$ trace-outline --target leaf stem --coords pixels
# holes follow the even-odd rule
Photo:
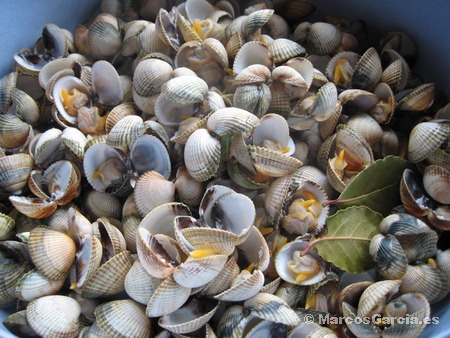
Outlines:
[[[347,199],[342,199],[328,200],[324,202],[323,202],[322,206],[335,205],[350,203],[357,200],[361,198],[361,196],[358,196],[353,198]]]

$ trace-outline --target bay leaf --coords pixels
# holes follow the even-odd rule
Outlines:
[[[328,202],[331,204],[335,204],[341,209],[357,205],[364,205],[381,214],[387,216],[391,209],[401,203],[399,193],[400,182],[403,171],[407,168],[414,168],[411,163],[397,156],[389,155],[382,159],[377,160],[362,171],[351,181],[340,195],[337,200]]]
[[[374,267],[373,261],[369,253],[369,245],[373,236],[379,233],[379,225],[383,218],[381,214],[372,210],[365,206],[353,206],[348,208],[338,211],[327,219],[327,234],[318,238],[312,240],[304,252],[312,248],[316,248],[320,256],[327,261],[332,263],[337,267],[352,273],[360,273],[368,270]]]

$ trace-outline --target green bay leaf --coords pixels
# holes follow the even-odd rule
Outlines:
[[[396,156],[391,155],[376,161],[362,171],[351,181],[340,195],[336,201],[331,201],[331,204],[335,204],[342,209],[350,206],[361,205],[367,206],[373,210],[378,212],[385,216],[389,213],[392,208],[401,203],[399,193],[400,182],[403,171],[407,168],[414,168],[411,163]]]
[[[369,245],[373,236],[379,233],[379,225],[383,218],[381,214],[372,210],[365,206],[354,206],[338,211],[327,219],[327,234],[310,242],[308,248],[315,247],[322,258],[332,263],[337,267],[352,273],[358,273],[366,271],[374,267],[373,261],[369,253]]]

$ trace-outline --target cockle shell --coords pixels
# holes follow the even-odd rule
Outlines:
[[[80,291],[83,298],[93,298],[110,296],[117,294],[124,290],[124,280],[132,264],[131,255],[130,251],[125,250],[112,257],[98,268],[84,284]]]
[[[136,115],[129,115],[124,117],[120,120],[113,126],[108,134],[107,138],[106,143],[112,146],[120,148],[126,148],[130,146],[138,137],[144,134],[145,130],[145,126],[141,117]]]
[[[149,274],[154,277],[163,279],[172,275],[179,264],[181,264],[184,258],[183,253],[174,239],[166,235],[155,233],[157,234],[150,233],[147,229],[140,227],[137,231],[136,243],[137,241],[137,252],[142,265],[147,272]]]
[[[425,83],[417,87],[410,91],[407,91],[406,95],[400,99],[398,99],[398,103],[397,107],[399,110],[410,111],[422,111],[430,107],[434,101],[435,83]],[[404,92],[400,92],[398,95],[405,94]]]
[[[57,293],[62,287],[64,283],[64,279],[58,280],[50,280],[47,278],[40,272],[36,269],[32,269],[32,270],[23,275],[21,279],[17,281],[16,287],[16,291],[15,291],[17,298],[26,301],[31,301],[40,297]]]
[[[261,9],[253,12],[246,16],[241,27],[241,31],[245,37],[250,37],[260,29],[264,25],[268,22],[274,12],[274,9]]]
[[[415,163],[423,160],[433,151],[439,148],[443,142],[447,139],[450,132],[450,126],[449,124],[431,120],[431,121],[418,123],[413,129],[410,134],[408,144],[408,159]]]
[[[296,57],[303,56],[306,52],[305,48],[300,45],[294,41],[284,38],[277,38],[272,41],[268,46],[270,54],[273,58],[273,62],[277,65],[279,65],[291,59]]]
[[[33,159],[30,155],[26,154],[15,154],[6,156],[0,158],[0,189],[3,191],[15,194],[20,193],[21,189],[27,184],[28,178],[32,170],[33,163]]]
[[[50,295],[41,297],[29,303],[26,309],[26,315],[27,321],[30,325],[39,335],[51,337],[76,337],[78,333],[80,324],[79,321],[81,310],[80,306],[77,301],[69,297],[60,295]]]
[[[93,221],[97,219],[102,216],[114,219],[120,219],[121,213],[120,206],[121,208],[121,203],[120,199],[116,196],[105,192],[95,191],[97,190],[91,190],[84,195],[84,201],[83,205],[86,217]]]
[[[16,116],[11,114],[4,114],[0,116],[0,145],[2,148],[9,149],[18,148],[25,145],[30,134],[33,135],[31,126]]]
[[[38,106],[35,100],[27,93],[17,88],[12,88],[11,93],[12,109],[14,109],[16,115],[20,117],[23,121],[31,125],[35,124],[39,121],[40,115],[40,111]]]
[[[242,85],[237,87],[234,94],[233,99],[233,107],[243,109],[252,113],[259,117],[265,114],[269,108],[271,99],[271,92],[269,86],[265,84],[259,85]]]
[[[33,229],[30,233],[30,237],[28,243],[31,258],[37,269],[45,276],[51,280],[55,280],[56,281],[65,279],[75,258],[76,250],[74,241],[67,235],[61,232],[40,226]]]
[[[139,226],[144,228],[153,234],[163,234],[167,235],[175,240],[174,225],[174,219],[178,216],[190,216],[191,214],[190,210],[185,204],[176,202],[170,202],[161,205],[155,208],[148,213],[142,220],[139,224]]]
[[[450,199],[448,194],[450,181],[450,175],[449,171],[444,168],[440,166],[434,165],[430,165],[425,168],[423,176],[423,184],[426,191],[433,199],[440,203],[445,204],[450,204]]]
[[[293,310],[284,300],[279,297],[269,293],[261,292],[251,298],[247,299],[244,303],[244,308],[249,311],[255,316],[262,319],[269,320],[273,322],[280,323],[291,326],[297,325],[300,323],[300,319]]]
[[[294,284],[305,285],[312,285],[324,279],[326,275],[326,268],[319,255],[315,252],[310,251],[302,256],[296,256],[307,247],[307,242],[301,241],[294,241],[286,244],[277,252],[275,259],[275,266],[278,274],[283,280]],[[298,270],[297,274],[305,274],[300,280],[293,269],[297,269]],[[292,268],[289,266],[294,264]]]
[[[86,177],[90,185],[96,190],[100,192],[103,192],[111,188],[115,189],[116,186],[121,187],[124,181],[124,177],[126,173],[125,156],[122,152],[111,146],[104,143],[98,143],[89,147],[85,153],[83,161],[83,166]]]
[[[138,175],[140,175],[148,171],[156,171],[166,178],[170,178],[171,169],[171,165],[168,151],[164,144],[160,140],[160,139],[152,135],[142,135],[135,140],[131,146],[129,157],[132,163],[133,168]]]
[[[89,49],[89,53],[97,60],[102,59],[110,59],[114,55],[121,50],[122,46],[122,41],[121,34],[117,26],[117,18],[111,22],[100,20],[93,22],[89,27],[87,35],[87,40]]]
[[[312,53],[320,55],[330,54],[337,50],[339,46],[341,38],[341,33],[339,29],[333,25],[328,23],[322,22],[317,22],[310,25],[309,31],[307,35],[307,44],[311,47]]]
[[[346,125],[347,125],[361,135],[371,145],[372,145],[378,142],[382,136],[382,130],[379,124],[369,115],[365,113],[358,113],[353,115],[347,120]]]
[[[133,86],[136,93],[142,96],[149,96],[160,92],[163,85],[165,83],[170,79],[173,69],[171,65],[166,62],[162,60],[156,59],[144,59],[139,62],[135,70],[133,77]]]
[[[227,134],[231,134],[239,132],[245,132],[250,130],[256,126],[259,122],[259,119],[254,115],[245,110],[239,108],[231,107],[226,107],[228,108],[223,108],[216,111],[208,118],[207,123],[207,129],[220,136]]]
[[[139,259],[135,259],[134,263],[128,272],[125,279],[124,284],[125,290],[130,297],[136,301],[140,303],[145,305],[149,302],[150,298],[159,285],[162,283],[163,279],[157,278],[150,275],[145,269],[140,262]]]
[[[127,299],[123,299],[106,302],[96,307],[95,312],[95,316],[97,324],[103,332],[111,336],[124,336],[132,334],[137,337],[145,337],[150,335],[151,329],[151,320],[145,316],[145,307],[133,300]]]
[[[179,76],[171,79],[162,86],[161,90],[161,94],[170,101],[175,103],[184,104],[189,104],[201,102],[205,99],[208,89],[208,85],[204,80],[199,77],[193,76]]]
[[[103,104],[107,106],[115,106],[122,102],[124,94],[122,86],[119,75],[113,65],[109,61],[101,60],[94,63],[91,68],[91,73],[92,89],[98,96],[99,103]]]
[[[151,297],[147,305],[146,312],[147,317],[157,317],[172,313],[183,305],[189,297],[191,293],[191,288],[186,288],[176,283],[172,276],[171,276],[163,280],[163,281],[154,292]]]
[[[63,99],[62,94],[63,90],[69,94],[76,90],[81,94],[75,93],[73,94],[77,100],[73,103],[75,110],[75,103],[77,108],[83,106],[88,102],[90,92],[89,88],[79,79],[74,76],[65,76],[58,80],[54,85],[52,95],[54,99],[56,107],[59,113],[65,120],[71,124],[76,124],[78,118],[73,113],[69,112]],[[82,97],[83,94],[87,96],[86,100]]]
[[[184,151],[184,155],[186,168],[191,176],[199,182],[206,181],[214,175],[219,167],[221,156],[221,143],[209,133],[207,129],[198,129],[191,134],[186,143]]]
[[[299,160],[291,156],[288,156],[278,151],[275,151],[264,147],[260,147],[249,145],[247,147],[249,154],[253,161],[254,166],[257,171],[265,175],[272,177],[280,177],[291,174],[300,167],[303,163]]]
[[[179,334],[194,332],[207,323],[215,313],[219,307],[220,302],[212,300],[207,300],[201,301],[194,299],[185,305],[172,313],[164,315],[158,320],[158,324],[171,332]]]
[[[369,91],[373,90],[380,80],[382,75],[382,67],[380,57],[375,48],[371,47],[372,48],[367,49],[361,57],[355,67],[352,77],[351,84],[353,88],[358,88]]]
[[[156,171],[148,171],[141,175],[137,181],[134,191],[134,199],[136,206],[143,218],[146,215],[156,207],[165,203],[173,202],[175,197],[175,185],[170,181]]]
[[[261,64],[265,66],[270,69],[274,68],[273,67],[273,59],[270,54],[269,49],[263,43],[256,41],[251,41],[244,44],[239,50],[234,60],[233,66],[233,70],[234,74],[238,74],[244,69],[249,66],[253,64]]]
[[[0,213],[0,240],[5,240],[13,236],[14,235],[13,230],[15,227],[15,220],[11,217],[2,213]]]
[[[228,261],[224,266],[219,275],[206,285],[201,292],[202,294],[207,295],[215,295],[220,293],[224,291],[230,287],[233,279],[237,277],[239,273],[239,268],[234,257],[231,257]]]

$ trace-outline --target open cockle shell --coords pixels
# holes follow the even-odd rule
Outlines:
[[[84,172],[89,183],[97,191],[102,192],[115,187],[121,187],[125,182],[126,173],[125,154],[112,146],[102,143],[98,143],[89,147],[86,151],[83,161]]]
[[[440,166],[436,165],[430,165],[425,168],[423,176],[423,183],[425,190],[433,199],[442,204],[450,204],[450,197],[448,193],[450,190],[450,172],[444,168]]]
[[[219,300],[226,301],[231,301],[236,302],[245,300],[252,297],[259,292],[262,288],[264,284],[264,276],[262,271],[255,269],[252,274],[246,270],[242,270],[240,274],[234,279],[232,285],[226,290],[214,296],[214,298]]]
[[[139,259],[135,259],[133,264],[126,276],[124,283],[126,293],[133,299],[141,304],[145,305],[149,302],[150,298],[154,292],[162,282],[164,279],[157,278],[149,275],[140,262]]]
[[[54,214],[58,206],[55,201],[52,200],[39,198],[22,196],[9,196],[9,199],[13,206],[21,213],[31,218],[35,218],[40,219],[49,217]]]
[[[103,250],[104,259],[106,260],[115,255],[121,252],[126,250],[126,242],[121,230],[113,224],[113,220],[110,220],[105,216],[98,218],[96,222],[92,223],[94,230],[97,226],[100,235],[100,239],[102,244]]]
[[[427,109],[433,104],[435,96],[435,83],[425,83],[411,90],[405,90],[397,94],[397,98],[398,102],[397,109],[405,111],[422,111]]]
[[[272,141],[284,151],[286,147],[288,147],[290,139],[289,132],[289,127],[285,119],[281,115],[275,114],[265,114],[260,120],[259,125],[255,127],[252,136],[252,144],[256,146],[264,146],[265,143]],[[287,155],[291,155],[296,149],[290,149],[284,153]]]
[[[240,238],[235,234],[226,230],[206,227],[196,227],[190,227],[182,228],[179,235],[175,232],[178,237],[182,242],[187,251],[190,252],[196,250],[211,250],[211,251],[219,254],[230,255],[234,250]],[[186,224],[187,222],[183,222],[187,216],[180,216],[175,219],[176,224]],[[195,222],[195,218],[188,223]]]
[[[231,257],[224,266],[218,275],[202,289],[201,294],[203,295],[212,296],[220,293],[224,291],[230,287],[233,279],[237,277],[239,273],[239,268],[234,257]]]
[[[255,169],[258,173],[272,177],[280,177],[292,174],[296,170],[301,167],[303,163],[299,160],[291,156],[286,155],[279,151],[274,150],[264,147],[255,146],[251,145],[247,145],[247,149],[251,158],[252,158]]]
[[[174,219],[178,216],[190,216],[191,213],[188,207],[182,203],[174,202],[170,202],[161,205],[155,208],[146,215],[139,224],[139,227],[142,227],[149,231],[149,233],[156,234],[163,234],[167,235],[175,240],[174,225]]]
[[[158,321],[159,325],[171,332],[181,334],[195,331],[207,323],[215,313],[218,308],[220,302],[206,299],[201,301],[194,299],[189,302],[189,303],[170,314],[163,315]]]
[[[277,252],[275,259],[275,267],[279,276],[285,281],[295,284],[302,285],[311,285],[319,282],[325,278],[327,269],[325,263],[317,253],[313,251],[309,251],[302,256],[301,253],[307,247],[308,243],[300,240],[297,240],[286,244]]]
[[[273,60],[274,64],[279,65],[296,57],[305,56],[306,52],[305,48],[296,42],[285,38],[276,38],[268,44],[269,52]]]
[[[175,282],[172,276],[171,276],[163,280],[163,281],[154,292],[151,297],[147,305],[146,312],[146,316],[151,317],[157,317],[169,314],[180,308],[186,301],[189,297],[191,293],[191,289],[182,286]]]
[[[242,46],[239,50],[234,60],[233,66],[233,70],[234,74],[238,74],[247,67],[254,64],[261,64],[265,66],[271,70],[273,67],[273,59],[270,53],[269,48],[265,46],[262,42],[256,41],[249,41]]]
[[[82,237],[81,242],[81,246],[78,251],[76,257],[76,264],[75,268],[76,274],[76,280],[71,287],[79,289],[84,286],[85,281],[90,279],[91,277],[99,267],[101,263],[102,258],[103,250],[102,244],[98,238],[89,234],[87,234]]]
[[[153,234],[149,232],[144,227],[139,227],[137,233],[137,252],[142,265],[149,274],[157,278],[166,278],[173,274],[175,270],[184,260],[185,256],[174,239],[166,235],[160,234]]]
[[[50,128],[43,133],[36,136],[31,143],[30,146],[31,153],[34,158],[35,162],[41,167],[45,168],[54,162],[58,160],[62,160],[64,156],[64,151],[63,142],[61,142],[62,134],[62,130],[55,128]]]
[[[129,251],[122,251],[108,260],[99,267],[85,283],[81,289],[81,294],[83,298],[93,298],[111,296],[119,293],[124,290],[124,281],[127,274],[132,265],[131,254]]]
[[[253,202],[246,196],[235,192],[231,189],[227,187],[219,185],[214,185],[207,190],[200,205],[200,217],[208,227],[219,229],[232,233],[239,238],[239,244],[243,242],[249,234],[250,230],[255,218],[256,212]]]
[[[65,120],[71,124],[76,124],[77,120],[77,113],[78,109],[89,104],[90,92],[89,88],[79,79],[73,76],[65,76],[58,80],[54,85],[52,95],[54,99],[56,107],[59,113]],[[68,98],[64,99],[64,95],[68,95]],[[63,94],[64,91],[67,94]]]
[[[54,163],[44,171],[42,178],[41,184],[47,188],[50,198],[55,201],[59,205],[65,205],[71,202],[76,197],[77,197],[80,191],[80,185],[81,175],[77,168],[70,161],[62,160]]]
[[[176,282],[182,286],[189,288],[194,288],[203,286],[215,278],[223,268],[228,259],[228,255],[218,254],[213,254],[211,255],[207,255],[203,257],[196,257],[190,256],[178,267],[177,267],[173,273],[173,277]]]
[[[123,99],[123,90],[119,75],[113,65],[109,61],[101,60],[94,63],[91,68],[91,75],[92,87],[93,91],[97,94],[99,102],[100,103],[107,106],[115,106],[121,103]]]
[[[155,171],[159,173],[167,179],[170,177],[171,169],[171,164],[168,151],[164,144],[156,137],[152,135],[142,135],[133,142],[128,156],[131,161],[134,170],[140,175],[148,171]]]
[[[238,252],[238,259],[240,263],[244,266],[254,266],[254,268],[262,271],[263,272],[268,268],[270,261],[270,253],[269,248],[265,239],[258,228],[252,225],[249,235],[243,243],[239,244],[236,248]]]
[[[372,91],[379,82],[381,78],[382,74],[382,67],[380,58],[378,53],[375,48],[371,47],[365,51],[354,68],[354,71],[352,76],[351,85],[354,88],[358,88],[369,91]]]

